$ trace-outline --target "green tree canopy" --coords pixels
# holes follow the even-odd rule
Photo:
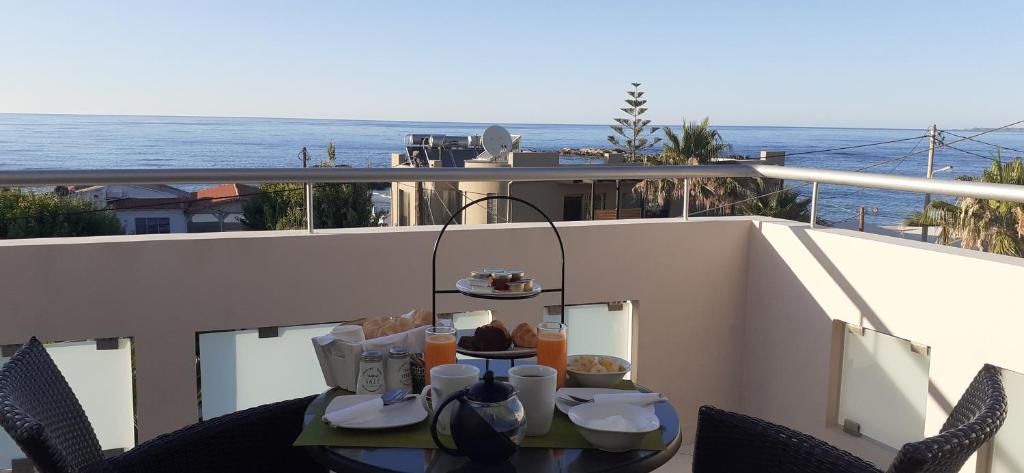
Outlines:
[[[905,220],[906,224],[916,226],[925,225],[940,226],[941,230],[938,236],[938,243],[951,245],[959,242],[962,247],[1000,254],[1020,257],[1024,256],[1024,204],[1021,203],[969,197],[958,197],[955,204],[939,200],[931,201],[925,211],[914,213]],[[1004,164],[998,154],[990,168],[984,171],[981,176],[959,176],[959,180],[1019,185],[1024,185],[1024,163],[1019,156]]]
[[[644,92],[639,89],[641,83],[635,82],[631,84],[634,90],[627,91],[628,98],[624,100],[628,107],[620,108],[627,116],[613,119],[618,124],[610,126],[615,134],[607,136],[607,140],[615,147],[616,151],[625,153],[627,160],[631,162],[638,161],[638,157],[646,150],[651,148],[661,141],[661,138],[652,136],[660,129],[656,127],[648,127],[652,121],[641,117],[649,109],[643,106],[648,102],[643,98]],[[646,163],[646,154],[643,159]]]
[[[805,222],[810,222],[810,208],[811,200],[807,198],[801,198],[798,192],[792,189],[780,188],[777,181],[767,181],[761,177],[750,180],[746,191],[752,196],[736,205],[736,213],[740,215],[756,215]]]
[[[305,196],[303,184],[289,183],[266,183],[259,186],[260,192],[252,195],[243,207],[243,224],[250,230],[283,230],[300,229],[305,227]],[[375,223],[375,216],[373,212],[371,185],[362,183],[333,183],[316,185],[313,192],[314,228],[345,228],[370,226]],[[327,146],[327,159],[313,167],[337,167],[335,153],[335,144],[332,140]],[[299,159],[304,157],[308,160],[308,152],[304,147]]]
[[[18,190],[0,191],[0,238],[14,239],[20,238],[68,237],[124,234],[123,228],[113,213],[107,210],[97,209],[91,201],[72,197],[64,197],[51,192],[41,193],[25,192]]]

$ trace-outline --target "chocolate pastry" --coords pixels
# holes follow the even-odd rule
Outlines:
[[[506,339],[511,340],[511,336],[508,330],[503,323],[499,319],[494,319],[489,325],[500,328]]]
[[[503,327],[497,326],[493,325],[485,325],[477,328],[474,335],[474,343],[478,351],[498,351],[507,350],[511,344],[511,338]]]
[[[458,342],[458,346],[465,349],[470,350],[476,350],[476,346],[475,342],[474,337],[470,336],[461,336]]]

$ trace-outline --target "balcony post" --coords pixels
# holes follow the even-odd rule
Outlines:
[[[819,183],[815,180],[812,185],[811,207],[810,214],[810,224],[811,228],[816,228],[816,223],[818,211],[818,203]]]
[[[305,200],[307,229],[310,234],[314,233],[314,222],[313,218],[314,214],[313,209],[313,184],[308,182],[305,185]]]
[[[686,222],[689,218],[690,194],[690,178],[684,178],[683,181],[682,215],[682,219]]]

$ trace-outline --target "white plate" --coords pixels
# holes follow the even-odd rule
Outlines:
[[[483,295],[498,298],[522,298],[539,294],[543,291],[539,283],[534,282],[532,291],[524,292],[497,291],[489,286],[477,286],[471,285],[469,279],[464,278],[457,281],[456,285],[456,289],[464,294],[477,295]]]
[[[558,389],[556,393],[556,406],[559,411],[568,415],[568,411],[575,405],[561,399],[561,395],[570,395],[585,399],[592,399],[595,394],[611,394],[634,393],[640,391],[634,390],[627,390],[607,388],[577,388],[569,387]],[[637,406],[647,409],[653,414],[656,409],[652,406]]]
[[[379,414],[366,421],[350,424],[343,424],[337,427],[351,429],[384,429],[400,427],[416,424],[426,419],[428,415],[417,395],[416,398],[399,403],[383,407]],[[379,395],[346,395],[335,397],[328,405],[324,412],[331,412],[357,404],[381,396]]]

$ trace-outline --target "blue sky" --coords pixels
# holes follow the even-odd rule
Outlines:
[[[0,12],[0,112],[303,117],[445,121],[558,123],[606,123],[617,113],[629,81],[641,81],[648,93],[651,119],[664,124],[709,115],[715,124],[890,127],[922,128],[933,122],[944,128],[1000,125],[1024,118],[1024,10],[1020,0],[972,2],[921,1],[773,2],[471,1],[427,2],[369,1],[222,2],[202,1],[37,1],[5,1]]]

